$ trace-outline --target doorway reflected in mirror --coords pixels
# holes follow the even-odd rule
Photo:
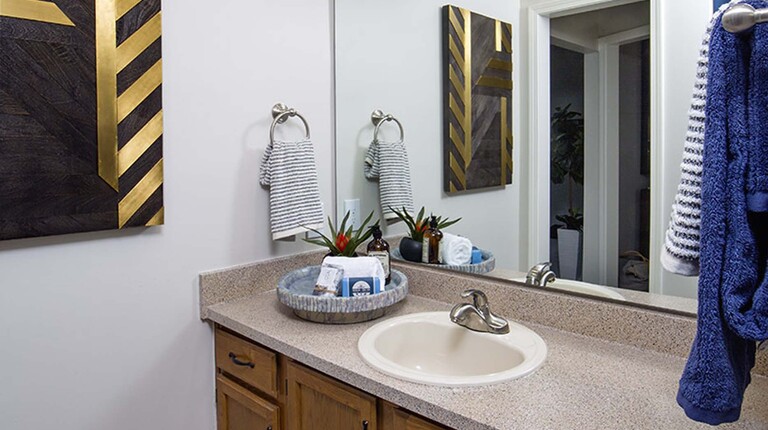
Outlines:
[[[560,278],[585,281],[626,289],[648,292],[650,204],[650,7],[646,0],[629,4],[551,19],[550,74],[550,99],[551,119],[550,142],[550,258]]]

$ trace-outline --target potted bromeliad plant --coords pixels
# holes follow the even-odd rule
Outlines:
[[[397,215],[407,226],[409,230],[409,236],[402,239],[400,243],[399,249],[402,256],[405,260],[417,262],[421,262],[422,258],[422,244],[424,232],[429,228],[429,217],[425,217],[426,209],[422,207],[415,218],[409,214],[405,207],[399,211],[391,207],[388,208]],[[438,229],[444,229],[460,221],[461,218],[450,220],[436,215]]]
[[[361,224],[361,225],[356,231],[351,225],[347,227],[347,222],[351,213],[347,212],[338,229],[333,224],[329,216],[328,219],[328,224],[331,237],[329,238],[319,231],[315,229],[306,227],[320,236],[319,238],[303,239],[306,242],[325,247],[330,251],[326,256],[341,256],[352,257],[357,256],[356,249],[372,235],[373,230],[371,226],[380,224],[378,220],[369,227],[368,224],[374,215],[372,211]]]

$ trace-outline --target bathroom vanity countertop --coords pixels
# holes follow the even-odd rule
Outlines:
[[[346,325],[323,325],[302,320],[278,302],[274,290],[207,307],[207,318],[297,361],[369,393],[448,426],[459,429],[644,429],[648,428],[671,429],[711,428],[687,419],[675,400],[678,381],[685,362],[681,358],[570,333],[527,322],[521,322],[535,331],[546,341],[549,351],[545,365],[533,374],[524,378],[486,387],[451,388],[427,386],[403,381],[380,373],[363,362],[357,350],[358,337],[369,327],[389,317],[425,311],[448,311],[451,305],[411,295],[383,318],[365,323]],[[755,376],[746,394],[741,421],[720,428],[768,429],[768,378]]]

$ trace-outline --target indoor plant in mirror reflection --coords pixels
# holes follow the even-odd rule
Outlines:
[[[319,231],[315,229],[307,227],[307,228],[320,236],[319,238],[308,238],[302,239],[306,242],[325,247],[329,250],[328,256],[345,256],[349,257],[356,256],[356,249],[368,239],[372,234],[373,230],[371,226],[380,224],[378,220],[369,226],[368,224],[373,216],[373,211],[368,215],[356,231],[353,225],[346,227],[351,212],[347,212],[338,229],[333,224],[329,216],[328,219],[328,224],[331,237],[329,238]]]
[[[584,173],[584,122],[582,114],[571,110],[571,104],[564,107],[557,107],[551,119],[551,183],[556,184],[567,183],[568,207],[568,213],[558,215],[554,218],[564,224],[554,226],[557,230],[559,277],[567,279],[576,279],[580,278],[581,246],[581,237],[583,226],[583,216],[579,207],[574,204],[574,185],[583,185]]]
[[[425,217],[426,210],[423,206],[414,219],[403,206],[399,212],[396,208],[389,207],[389,209],[397,215],[407,226],[409,230],[409,237],[402,238],[399,248],[400,252],[403,258],[409,261],[422,262],[422,244],[424,232],[429,228],[429,217]],[[441,216],[435,216],[437,221],[437,228],[441,230],[459,222],[461,218],[450,220]]]

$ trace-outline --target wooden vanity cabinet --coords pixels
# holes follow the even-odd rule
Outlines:
[[[376,398],[364,392],[337,381],[292,361],[288,361],[286,367],[287,391],[286,410],[287,416],[286,423],[288,428],[298,430],[329,429],[377,430],[376,411]]]
[[[447,428],[430,422],[403,409],[341,382],[267,349],[217,326],[215,336],[217,379],[217,406],[218,430],[355,430],[438,430]]]
[[[379,399],[379,407],[378,412],[380,425],[379,430],[442,430],[447,428],[445,427],[435,424],[409,412],[406,410],[385,401]]]
[[[237,383],[222,375],[218,375],[216,384],[217,394],[217,421],[219,430],[280,430],[280,408],[273,403],[255,394]]]

